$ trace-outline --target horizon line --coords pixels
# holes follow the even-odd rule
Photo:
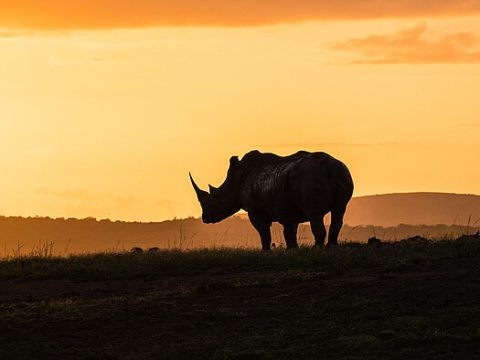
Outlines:
[[[104,218],[98,218],[94,216],[77,217],[67,216],[54,217],[47,215],[6,215],[0,214],[0,218],[10,218],[33,219],[70,220],[93,220],[98,222],[105,221],[127,223],[137,223],[148,224],[195,219],[193,220],[201,220],[201,216],[190,215],[186,217],[175,217],[167,219],[163,219],[147,221]],[[466,193],[458,193],[434,191],[415,191],[413,192],[405,192],[387,193],[363,195],[351,197],[354,199],[360,199],[370,197],[384,196],[401,195],[440,195],[465,196],[480,197],[480,194]],[[239,211],[232,216],[237,216],[245,214],[247,213],[242,210]]]

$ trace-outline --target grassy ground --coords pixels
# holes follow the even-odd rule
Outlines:
[[[0,261],[0,359],[316,359],[320,358],[351,359],[427,359],[480,358],[480,241],[475,238],[455,241],[393,243],[377,247],[365,245],[342,245],[332,249],[302,249],[291,252],[277,251],[267,254],[254,250],[210,250],[183,252],[168,251],[149,254],[98,254],[65,258],[19,257]]]

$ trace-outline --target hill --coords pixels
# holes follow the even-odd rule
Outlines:
[[[470,225],[480,219],[480,196],[476,195],[450,194],[448,193],[405,193],[401,194],[391,194],[367,196],[353,198],[350,203],[345,219],[345,223],[354,226],[370,224],[380,226],[395,226],[399,224],[425,225],[446,224],[453,224],[468,225],[469,217],[471,218]]]

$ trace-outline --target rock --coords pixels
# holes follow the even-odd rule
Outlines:
[[[374,246],[378,246],[383,244],[383,242],[379,239],[374,236],[374,237],[369,238],[368,241],[368,245]]]

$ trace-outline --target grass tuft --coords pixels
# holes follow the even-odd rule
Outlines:
[[[263,269],[280,269],[284,270],[313,268],[319,271],[326,271],[342,274],[345,270],[373,268],[388,269],[399,269],[441,258],[459,258],[480,255],[480,240],[467,238],[456,241],[448,240],[386,243],[381,246],[369,246],[364,244],[348,243],[331,248],[313,248],[303,247],[290,251],[280,249],[266,253],[253,249],[220,248],[182,251],[178,250],[161,250],[150,253],[113,252],[76,255],[65,257],[53,256],[41,249],[39,255],[21,256],[0,260],[0,279],[15,278],[44,279],[94,279],[98,280],[152,277],[179,274],[183,275],[222,272],[233,272]]]

